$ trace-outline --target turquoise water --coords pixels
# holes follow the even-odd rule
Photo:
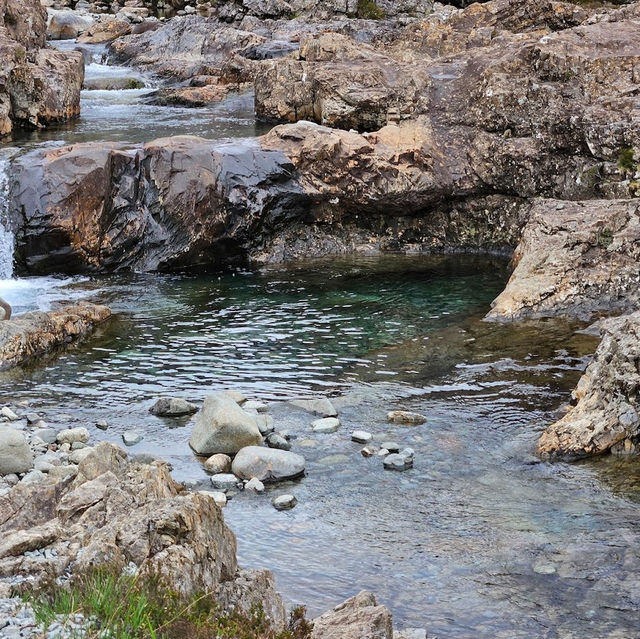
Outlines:
[[[536,438],[567,399],[596,343],[565,322],[533,322],[504,326],[481,321],[508,276],[505,261],[488,257],[391,257],[323,260],[267,269],[204,277],[138,275],[77,280],[24,279],[12,290],[0,290],[22,310],[84,299],[110,304],[117,315],[90,340],[35,365],[0,374],[0,393],[14,401],[28,400],[54,427],[87,425],[93,439],[119,440],[124,429],[139,429],[145,439],[130,450],[161,455],[173,464],[176,477],[206,490],[208,478],[188,447],[188,420],[162,420],[147,413],[156,396],[169,393],[198,401],[215,389],[237,389],[268,402],[277,427],[291,430],[294,450],[307,458],[307,476],[298,482],[269,487],[265,495],[237,494],[226,507],[225,516],[238,537],[240,562],[247,568],[271,568],[288,603],[306,603],[312,616],[366,587],[392,608],[397,626],[425,627],[438,638],[637,638],[640,600],[640,528],[637,460],[605,460],[576,465],[539,463],[534,454]],[[415,468],[405,473],[384,472],[380,458],[364,459],[348,434],[357,428],[371,431],[377,443],[388,438],[416,450]],[[343,427],[333,435],[315,436],[310,429],[311,416],[285,402],[289,397],[332,395]],[[401,408],[426,414],[427,423],[411,429],[388,425],[386,411]],[[272,496],[286,490],[295,492],[300,504],[290,513],[277,513],[270,504]],[[102,417],[110,422],[106,434],[93,426]]]

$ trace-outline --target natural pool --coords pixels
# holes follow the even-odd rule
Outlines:
[[[391,607],[398,625],[428,627],[430,636],[464,638],[492,637],[638,637],[640,526],[636,487],[637,461],[607,460],[576,465],[540,463],[533,454],[537,436],[569,395],[597,342],[564,322],[531,322],[514,325],[488,324],[481,319],[508,276],[505,261],[494,257],[387,257],[319,260],[269,269],[200,277],[141,275],[68,280],[39,279],[0,284],[0,292],[20,310],[83,298],[111,305],[117,315],[92,340],[37,365],[0,374],[1,397],[15,401],[26,399],[54,425],[89,425],[94,442],[104,437],[118,442],[124,429],[139,429],[145,439],[130,452],[150,452],[171,460],[176,476],[205,489],[207,477],[188,447],[189,424],[152,417],[147,409],[159,394],[172,394],[198,400],[215,389],[232,388],[269,401],[277,426],[294,432],[293,450],[307,457],[307,477],[283,488],[295,492],[300,504],[288,513],[275,512],[269,498],[283,486],[272,487],[262,496],[239,494],[226,506],[225,517],[239,538],[239,560],[244,567],[271,568],[288,602],[305,602],[313,615],[366,587]],[[416,449],[415,469],[402,473],[385,472],[378,458],[363,459],[348,433],[361,428]],[[332,395],[343,425],[335,435],[312,435],[309,425],[312,417],[281,400],[319,394]],[[386,411],[396,408],[415,410],[429,417],[423,426],[403,428],[386,424]],[[92,426],[100,417],[110,421],[106,434]]]

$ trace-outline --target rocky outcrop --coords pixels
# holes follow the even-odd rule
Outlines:
[[[607,320],[602,327],[603,337],[593,360],[580,380],[573,394],[574,405],[563,418],[548,427],[539,439],[538,450],[541,455],[575,458],[612,452],[617,453],[628,453],[637,452],[640,441],[640,406],[638,398],[640,389],[640,311],[626,316]]]
[[[80,94],[84,73],[82,54],[75,52],[62,52],[46,48],[46,12],[38,0],[0,0],[0,56],[3,62],[0,72],[0,136],[8,135],[17,126],[36,128],[77,117],[80,107]]]
[[[12,367],[84,337],[90,333],[96,326],[109,318],[112,314],[108,308],[92,304],[80,304],[55,311],[26,313],[0,323],[0,370]]]
[[[596,313],[615,314],[640,307],[640,200],[602,200],[571,202],[544,200],[537,202],[532,209],[520,243],[513,257],[515,269],[504,291],[495,301],[488,319],[509,320],[565,314],[587,320]]]

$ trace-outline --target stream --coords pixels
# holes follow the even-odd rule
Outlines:
[[[378,256],[303,261],[281,266],[205,275],[138,274],[89,277],[12,278],[13,238],[6,225],[6,157],[0,154],[0,293],[19,313],[84,300],[110,305],[116,316],[85,342],[32,364],[0,374],[0,396],[7,401],[26,401],[54,427],[88,426],[92,443],[104,439],[120,443],[124,430],[135,429],[145,437],[129,452],[158,454],[172,463],[175,477],[200,490],[210,487],[207,475],[188,447],[190,423],[153,417],[148,410],[158,396],[170,394],[198,402],[215,390],[234,389],[268,402],[277,427],[292,432],[292,449],[308,459],[304,479],[268,487],[265,495],[236,494],[225,508],[225,518],[238,537],[239,562],[245,568],[271,568],[287,603],[304,603],[312,616],[367,588],[392,609],[397,627],[426,627],[430,637],[465,639],[491,638],[632,639],[640,637],[640,466],[636,460],[609,458],[574,464],[540,462],[534,455],[536,440],[545,426],[558,416],[597,345],[596,339],[578,332],[583,326],[562,321],[534,321],[505,326],[481,320],[509,277],[507,259],[484,256]],[[131,69],[106,65],[104,49],[96,46],[87,50],[87,79],[135,76],[146,88],[82,91],[82,117],[73,123],[26,135],[12,142],[12,151],[43,145],[105,140],[132,143],[181,133],[219,139],[256,136],[266,129],[254,120],[251,94],[233,96],[204,110],[153,106],[144,103],[157,81]],[[415,450],[415,468],[402,474],[383,470],[380,457],[364,458],[349,434],[358,429],[370,431],[376,443],[391,439]],[[291,398],[331,395],[343,426],[333,435],[316,435],[309,428],[313,417],[288,403]],[[395,409],[415,410],[428,418],[422,426],[398,427],[387,423],[386,412]],[[296,509],[285,513],[273,510],[271,497],[290,490],[300,501]],[[101,418],[110,423],[105,433],[94,426]],[[63,41],[55,46],[73,48],[76,43]]]

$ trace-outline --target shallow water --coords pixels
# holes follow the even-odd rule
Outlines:
[[[625,478],[639,475],[637,461],[611,460],[575,465],[539,463],[533,455],[536,438],[568,396],[596,343],[562,322],[534,322],[507,327],[480,321],[507,276],[504,262],[489,258],[396,257],[326,260],[216,277],[138,276],[57,282],[29,280],[32,290],[49,291],[31,298],[44,306],[82,298],[109,303],[118,313],[92,340],[38,365],[0,374],[1,396],[29,400],[54,425],[88,425],[94,441],[105,437],[115,441],[130,427],[143,432],[144,440],[131,451],[159,454],[173,462],[175,476],[206,489],[207,477],[187,446],[190,428],[186,421],[155,419],[147,411],[157,394],[170,393],[198,401],[214,389],[233,388],[267,401],[278,426],[294,432],[293,450],[307,457],[307,476],[300,481],[268,488],[266,496],[238,494],[224,512],[239,541],[239,557],[243,567],[272,568],[288,602],[305,602],[313,615],[366,587],[392,608],[398,626],[426,626],[434,637],[638,637],[640,526],[637,492]],[[401,474],[384,471],[379,458],[364,459],[348,434],[358,427],[416,449],[415,469]],[[333,395],[343,426],[335,435],[312,436],[311,416],[279,400],[325,393]],[[423,426],[404,428],[386,424],[386,411],[395,408],[415,409],[429,417]],[[269,504],[273,494],[293,490],[300,504],[289,513],[277,513]],[[106,435],[92,425],[103,416],[111,423]]]

